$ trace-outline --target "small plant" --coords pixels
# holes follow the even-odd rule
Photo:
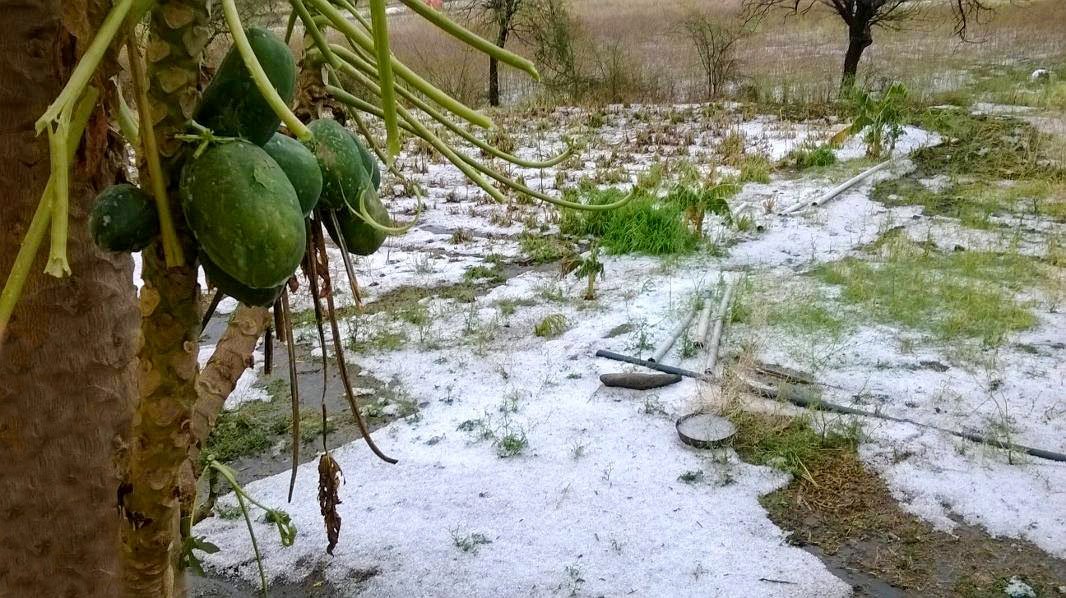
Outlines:
[[[554,338],[560,336],[567,328],[569,324],[565,316],[561,314],[552,314],[547,316],[534,326],[534,334],[539,337],[546,338]]]
[[[739,163],[739,182],[755,182],[765,184],[770,182],[770,174],[772,167],[768,158],[760,154],[752,154],[744,157]]]
[[[528,446],[528,439],[523,431],[520,430],[516,431],[509,431],[496,440],[496,445],[497,455],[502,458],[507,458],[516,456],[522,453]]]
[[[695,484],[702,483],[706,477],[702,470],[691,470],[685,472],[678,476],[678,480],[687,484]]]
[[[739,191],[739,185],[730,181],[714,185],[681,182],[674,186],[666,196],[666,202],[678,206],[683,209],[697,238],[702,238],[704,217],[708,211],[723,217],[728,223],[732,219],[731,212],[727,200]]]
[[[473,238],[470,232],[462,228],[454,230],[450,238],[450,242],[455,245],[462,244],[472,241]]]
[[[598,276],[602,276],[604,271],[604,266],[598,259],[599,245],[595,241],[591,247],[588,256],[582,259],[574,275],[580,278],[587,278],[587,284],[586,291],[583,298],[590,301],[595,299],[595,285]]]
[[[896,141],[903,131],[902,124],[906,118],[905,105],[908,94],[906,87],[897,82],[893,84],[878,97],[860,89],[854,89],[848,94],[847,101],[854,116],[853,123],[834,137],[831,143],[838,144],[846,138],[860,133],[865,130],[864,140],[867,146],[867,156],[874,158],[880,158],[887,147],[890,153],[894,149]]]
[[[718,143],[717,150],[723,163],[730,165],[738,165],[744,156],[745,150],[745,139],[743,135],[740,131],[731,131]]]
[[[493,543],[487,536],[479,532],[475,532],[470,534],[461,534],[460,529],[457,527],[450,531],[454,545],[463,552],[476,554],[481,546]]]
[[[553,262],[564,258],[575,253],[572,245],[567,241],[555,237],[527,234],[521,237],[520,244],[521,250],[533,264],[541,264]]]

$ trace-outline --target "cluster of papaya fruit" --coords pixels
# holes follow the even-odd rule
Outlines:
[[[231,48],[204,92],[193,121],[211,131],[211,143],[202,151],[190,151],[184,156],[178,188],[186,224],[197,242],[200,260],[210,283],[226,294],[250,305],[271,306],[300,264],[307,248],[307,217],[316,209],[330,216],[321,219],[334,242],[359,255],[370,255],[383,244],[390,219],[377,193],[382,176],[377,162],[355,134],[333,119],[320,119],[307,124],[313,138],[304,143],[278,132],[281,121],[257,87],[236,48]],[[97,199],[90,217],[90,232],[95,242],[106,251],[141,251],[159,235],[159,225],[153,198],[135,185],[124,184],[107,187]],[[268,29],[250,28],[245,35],[272,85],[287,103],[291,103],[296,87],[296,63],[288,46]],[[365,215],[375,220],[377,227],[366,222]]]

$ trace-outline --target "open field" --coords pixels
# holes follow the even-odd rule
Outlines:
[[[267,572],[279,591],[309,592],[308,579],[325,595],[471,595],[681,595],[818,596],[871,595],[998,596],[1015,581],[1051,596],[1066,577],[1066,465],[958,438],[945,431],[967,432],[1002,442],[1066,453],[1066,367],[1063,250],[1066,219],[1061,139],[1041,133],[1023,120],[950,107],[917,112],[895,147],[902,160],[823,207],[780,214],[869,166],[861,139],[853,138],[836,151],[835,165],[797,170],[785,159],[809,140],[824,140],[841,126],[837,117],[795,120],[767,115],[750,105],[614,106],[599,110],[545,109],[498,115],[520,156],[545,157],[563,148],[563,135],[583,139],[585,150],[556,168],[508,170],[543,192],[641,183],[665,190],[684,169],[752,180],[730,201],[733,224],[708,216],[703,241],[675,256],[604,255],[605,273],[593,302],[581,298],[585,282],[558,270],[566,254],[585,251],[589,238],[569,236],[574,216],[524,201],[495,205],[440,158],[409,143],[398,165],[427,191],[416,228],[358,266],[366,308],[345,310],[350,357],[370,379],[386,382],[390,395],[367,389],[368,415],[386,414],[375,437],[400,464],[381,464],[358,442],[333,450],[345,473],[342,541],[333,558],[322,555],[325,538],[317,508],[314,462],[300,467],[291,513],[301,535],[295,547],[282,548],[269,541],[270,525],[256,524]],[[740,277],[716,382],[692,381],[644,393],[602,387],[597,374],[634,369],[593,356],[601,348],[646,356],[695,302],[719,298],[724,275]],[[809,411],[754,396],[740,382],[756,361],[800,369],[817,379],[819,399],[940,428]],[[196,528],[227,547],[206,560],[214,574],[256,579],[244,523],[218,516]],[[728,415],[742,430],[732,448],[700,452],[677,443],[673,420],[696,409]],[[1006,133],[1040,140],[1037,145],[1002,145],[993,155],[1006,174],[976,169],[969,146]],[[284,505],[288,472],[247,485],[266,504]],[[682,339],[667,361],[701,371],[708,356]],[[399,219],[414,218],[420,204],[393,181],[390,207]],[[308,374],[318,350],[313,324],[296,329]],[[770,173],[747,176],[743,171],[760,155]],[[1038,111],[1024,117],[1059,119],[1062,113]],[[830,490],[838,485],[854,494],[849,502]]]
[[[952,36],[953,20],[946,5],[927,9],[918,20],[904,23],[899,30],[874,30],[874,43],[864,55],[858,78],[875,87],[887,81],[903,81],[918,99],[943,97],[992,75],[1058,64],[1066,53],[1061,27],[1066,20],[1066,4],[1053,0],[1037,0],[1022,3],[998,2],[995,15],[974,26],[968,43]],[[702,101],[707,98],[695,50],[681,33],[679,21],[695,5],[727,23],[738,21],[740,2],[733,0],[694,3],[683,0],[652,2],[641,0],[585,0],[572,5],[579,51],[587,69],[594,71],[615,60],[627,76],[626,85],[607,101],[666,102]],[[752,34],[738,42],[736,94],[747,99],[793,102],[823,102],[836,96],[847,36],[840,19],[817,7],[804,17],[788,16],[787,10],[771,13]],[[402,15],[396,20],[395,36],[398,55],[443,88],[476,99],[484,95],[485,62],[412,15]],[[519,103],[533,99],[544,91],[514,72],[503,69],[501,84],[506,98]],[[531,50],[518,42],[514,48],[531,55]]]

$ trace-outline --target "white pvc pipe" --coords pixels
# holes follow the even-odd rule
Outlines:
[[[687,316],[670,334],[668,338],[663,341],[649,360],[653,362],[658,362],[667,354],[674,344],[679,336],[689,327],[696,314],[696,308],[694,304]]]
[[[725,321],[728,316],[729,308],[736,285],[736,280],[729,280],[722,297],[716,317],[712,334],[710,341],[705,344],[709,347],[708,364],[705,372],[713,375],[717,362],[718,354],[724,327]]]
[[[831,200],[853,186],[859,183],[893,163],[898,158],[891,158],[879,164],[842,183],[809,203],[801,201],[781,211],[782,215],[792,214],[808,207],[815,207],[823,204]]]
[[[713,304],[709,297],[704,300],[704,304],[698,320],[695,336],[695,346],[702,348],[704,345],[704,340],[707,335],[711,319],[711,315]]]

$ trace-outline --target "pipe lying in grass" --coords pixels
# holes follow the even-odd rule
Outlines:
[[[658,347],[649,361],[654,362],[659,362],[669,351],[673,346],[678,338],[688,328],[695,317],[697,309],[695,305],[693,305],[686,317],[670,334]]]
[[[736,280],[731,278],[727,282],[721,301],[718,307],[713,330],[710,340],[704,344],[709,348],[708,362],[704,372],[713,375],[717,364],[718,355],[725,322],[729,313],[730,306],[735,289],[736,284]]]
[[[785,215],[793,214],[809,207],[816,207],[828,202],[845,191],[895,162],[898,158],[891,158],[871,168],[848,180],[810,202],[801,201],[781,211],[780,214]]]
[[[751,392],[769,399],[784,400],[800,407],[843,414],[877,418],[898,423],[904,423],[941,432],[975,442],[1011,451],[1016,451],[1040,458],[1060,462],[1066,462],[1066,455],[1052,451],[1020,445],[973,433],[953,430],[907,418],[896,417],[876,412],[871,412],[825,401],[810,392],[803,392],[804,384],[795,384],[777,385],[760,383],[740,377]]]
[[[697,324],[694,343],[698,348],[704,348],[704,341],[708,332],[711,320],[711,313],[714,306],[708,297],[704,302]]]
[[[708,382],[713,382],[712,377],[689,370],[621,354],[606,350],[601,349],[596,352],[596,356],[618,361],[642,366],[659,371],[691,378]]]

